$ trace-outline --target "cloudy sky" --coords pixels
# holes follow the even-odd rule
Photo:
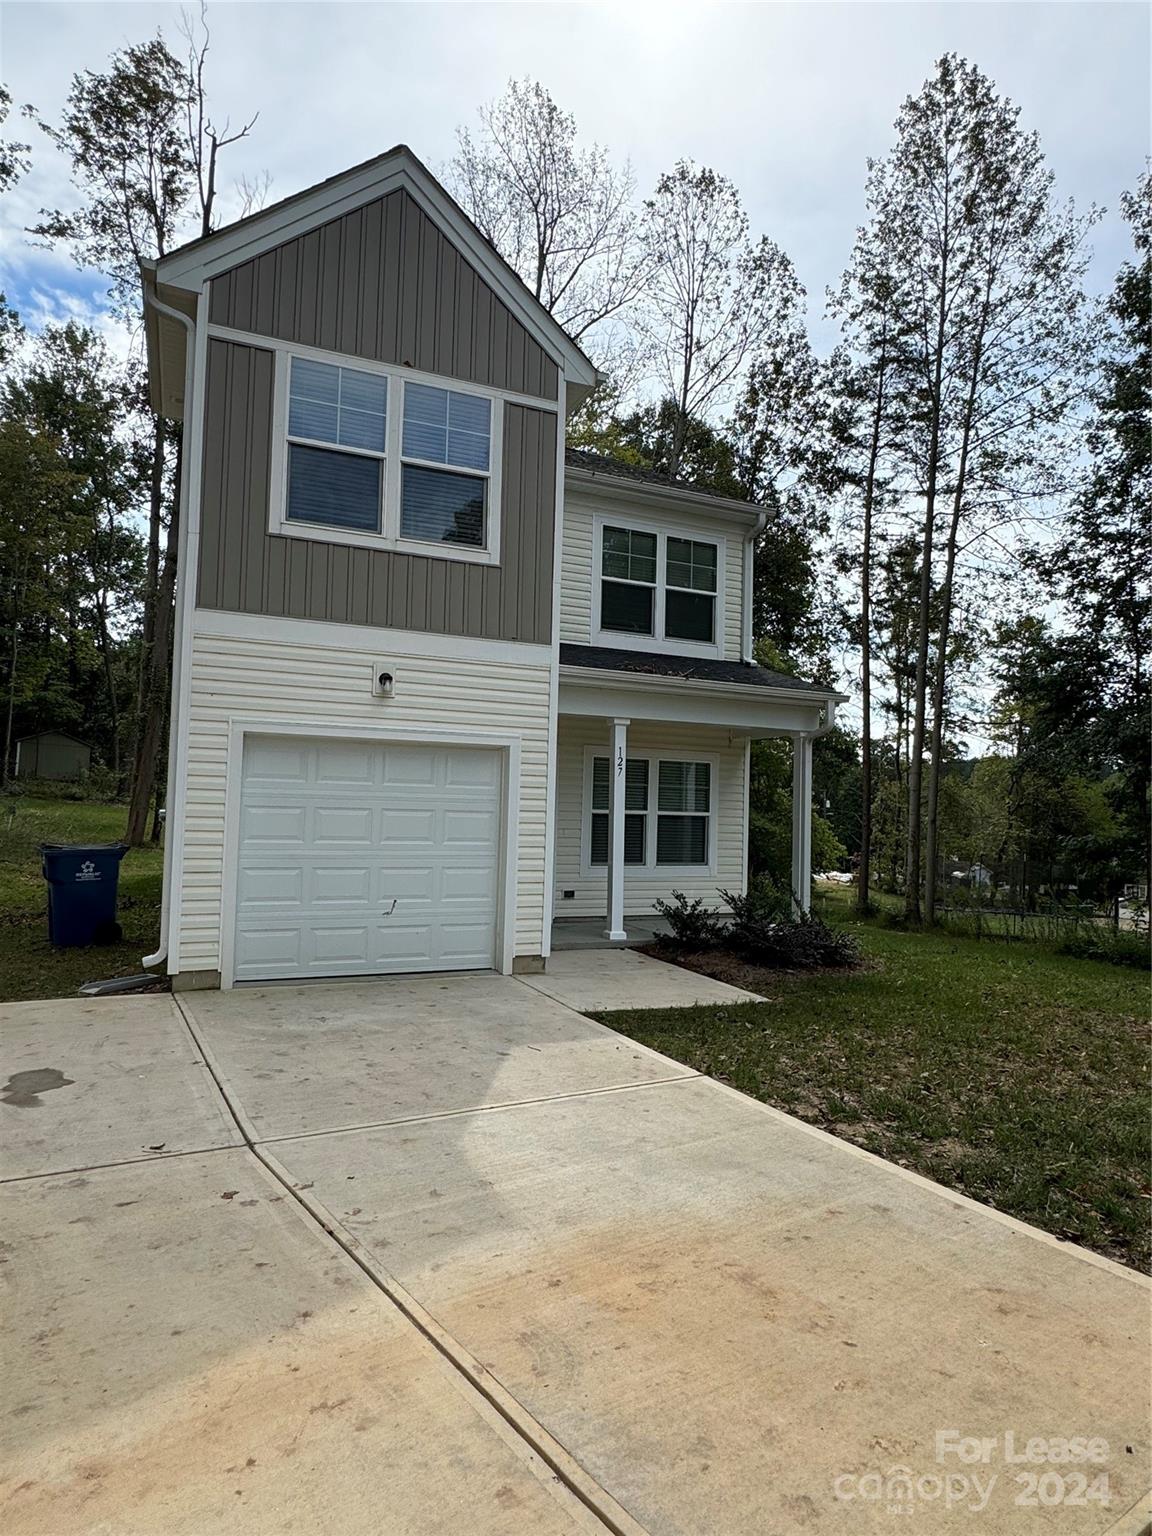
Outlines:
[[[789,251],[807,288],[818,340],[824,289],[841,272],[861,213],[866,158],[887,153],[899,102],[918,88],[939,53],[953,48],[978,63],[1021,105],[1025,124],[1037,129],[1063,192],[1110,210],[1095,237],[1094,283],[1104,289],[1127,247],[1116,212],[1120,192],[1133,183],[1148,152],[1150,11],[1143,3],[965,3],[670,4],[529,4],[212,2],[210,86],[216,114],[237,121],[259,109],[257,129],[230,154],[225,176],[270,174],[274,200],[404,140],[435,170],[452,153],[454,130],[513,75],[537,77],[576,118],[582,132],[633,163],[641,192],[681,156],[709,164],[738,184],[757,232],[768,233]],[[3,74],[17,104],[32,102],[50,118],[58,112],[74,71],[101,68],[111,50],[163,27],[174,41],[179,7],[160,4],[7,3],[0,18]],[[72,273],[63,258],[28,249],[20,232],[41,206],[68,203],[67,169],[42,138],[34,144],[34,169],[4,209],[4,286],[32,323],[99,303],[101,282]]]

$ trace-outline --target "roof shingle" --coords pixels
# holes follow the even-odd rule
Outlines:
[[[810,681],[769,670],[753,663],[569,643],[561,643],[560,648],[560,665],[589,668],[776,689],[786,689],[834,696],[836,691]]]

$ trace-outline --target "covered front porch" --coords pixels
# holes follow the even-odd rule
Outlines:
[[[667,927],[654,904],[678,891],[717,910],[724,905],[719,891],[742,891],[747,887],[751,741],[769,737],[788,737],[793,753],[792,886],[797,908],[807,910],[811,883],[812,743],[830,727],[838,696],[781,678],[748,664],[725,664],[725,677],[669,676],[640,671],[634,662],[604,666],[598,657],[620,654],[567,645],[562,651],[555,804],[552,947],[561,950],[647,943]],[[570,660],[573,652],[595,656],[595,662]]]

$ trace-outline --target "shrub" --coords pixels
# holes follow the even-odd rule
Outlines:
[[[860,957],[859,945],[853,936],[831,927],[812,914],[802,914],[784,919],[757,919],[744,927],[738,946],[743,957],[755,964],[786,969],[808,969],[857,965]]]
[[[1112,964],[1148,970],[1152,968],[1148,936],[1143,933],[1128,931],[1116,931],[1108,927],[1084,925],[1075,932],[1061,940],[1056,947],[1058,953],[1082,959],[1097,960]]]
[[[689,951],[700,951],[715,947],[720,943],[725,933],[724,923],[698,899],[689,902],[683,892],[673,891],[671,902],[658,899],[654,903],[655,908],[668,922],[672,934],[660,936],[659,942],[667,946]]]
[[[738,948],[766,924],[791,921],[793,916],[792,894],[786,892],[767,875],[761,874],[750,880],[746,894],[734,893],[721,889],[718,893],[734,915],[729,937]]]
[[[721,891],[721,895],[734,914],[729,936],[732,947],[751,963],[787,969],[806,969],[857,965],[860,957],[859,944],[853,936],[830,927],[812,913],[794,914],[791,897],[769,880],[761,877],[751,883],[746,895]]]

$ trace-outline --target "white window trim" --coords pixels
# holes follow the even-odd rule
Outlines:
[[[708,531],[669,526],[624,515],[617,517],[597,514],[594,520],[593,539],[593,560],[592,625],[593,642],[608,647],[672,653],[705,657],[724,656],[727,550],[725,536]],[[605,526],[650,534],[657,537],[657,578],[654,589],[654,629],[651,635],[636,635],[602,628],[603,538]],[[717,552],[717,584],[714,596],[713,644],[663,637],[667,586],[667,542],[670,537],[715,545]]]
[[[474,564],[499,565],[502,527],[503,393],[484,387],[341,353],[263,339],[258,343],[275,355],[268,527],[269,534],[368,549],[378,549]],[[289,369],[293,357],[375,374],[388,380],[385,453],[288,436]],[[383,465],[381,533],[304,523],[287,517],[288,458],[290,442],[373,459]],[[491,402],[491,438],[490,463],[488,472],[405,456],[402,452],[403,388],[406,381],[481,397]],[[400,535],[402,469],[405,464],[473,476],[487,480],[486,546],[482,548],[420,541]]]
[[[628,760],[641,759],[648,761],[648,811],[642,812],[628,811],[629,815],[643,814],[647,820],[644,864],[625,863],[624,880],[669,881],[714,878],[716,874],[719,809],[719,758],[708,753],[675,751],[661,748],[646,748],[627,754]],[[710,805],[708,813],[708,862],[700,865],[656,864],[659,766],[660,761],[706,763],[710,770]],[[607,746],[586,745],[584,749],[583,783],[581,809],[581,878],[605,880],[608,864],[593,864],[591,860],[592,823],[592,787],[594,758],[610,756]]]

